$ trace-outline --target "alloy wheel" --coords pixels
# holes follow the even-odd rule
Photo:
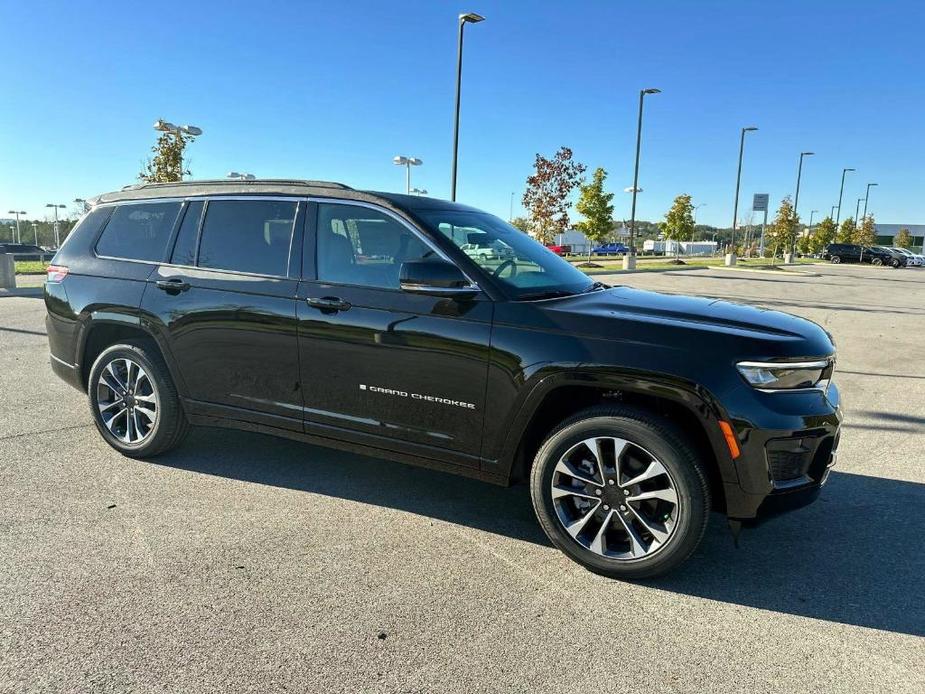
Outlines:
[[[159,412],[157,392],[150,378],[141,365],[133,360],[125,357],[118,357],[107,364],[101,372],[96,387],[96,395],[97,405],[102,423],[113,436],[124,443],[133,445],[141,443],[153,433],[157,425]]]
[[[675,530],[679,516],[680,500],[675,482],[666,467],[650,453],[635,443],[617,437],[596,437],[584,440],[568,449],[556,465],[551,480],[551,494],[557,517],[563,528],[579,545],[603,557],[620,560],[634,560],[649,556],[665,546]]]

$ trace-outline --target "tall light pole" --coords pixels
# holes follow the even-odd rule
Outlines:
[[[657,88],[646,88],[639,91],[639,100],[634,175],[632,190],[631,217],[630,234],[630,246],[629,253],[624,256],[624,268],[631,269],[635,267],[635,257],[636,253],[635,242],[635,220],[637,193],[639,192],[638,180],[641,144],[641,136],[642,130],[644,97],[647,95],[657,94],[662,91]]]
[[[840,221],[840,216],[842,201],[844,186],[845,176],[847,172],[853,172],[856,170],[853,168],[844,168],[842,173],[839,200],[837,207],[837,214],[835,222],[837,228]]]
[[[514,200],[515,192],[512,191],[511,194],[510,199],[509,222],[513,222],[513,212]]]
[[[831,207],[830,218],[834,220],[836,215],[836,211],[837,205],[834,205]]]
[[[160,132],[171,132],[177,140],[179,142],[184,134],[194,137],[201,135],[203,131],[198,127],[190,125],[184,125],[178,126],[159,118],[153,125],[154,129]],[[180,165],[180,179],[182,180],[183,167],[181,154]]]
[[[798,218],[798,208],[800,188],[803,160],[805,156],[813,156],[815,152],[801,152],[800,154],[794,202],[794,218]],[[794,255],[796,239],[793,237],[790,250],[791,256]]]
[[[399,155],[393,158],[393,164],[406,167],[406,194],[411,194],[411,167],[420,165],[423,163],[421,159],[414,157],[408,157]]]
[[[694,235],[696,230],[696,223],[697,211],[699,208],[707,205],[707,203],[701,203],[693,207],[692,215],[694,224]]]
[[[868,207],[868,201],[870,192],[870,188],[879,185],[878,183],[868,183],[866,189],[864,209],[864,216],[866,219]]]
[[[58,209],[65,209],[67,205],[50,203],[46,204],[46,208],[53,208],[54,212],[54,228],[55,246],[56,248],[60,247],[59,228],[58,213]]]
[[[740,143],[740,148],[738,160],[738,166],[734,205],[734,210],[732,228],[732,256],[735,257],[735,234],[737,226],[737,212],[740,189],[741,175],[743,161],[745,136],[747,132],[753,132],[759,129],[754,126],[750,126],[741,128]]]
[[[15,229],[16,243],[21,243],[20,219],[20,215],[24,215],[28,212],[24,211],[9,210],[7,214],[11,214],[15,215],[16,222]]]
[[[31,226],[34,234],[35,244],[37,247],[38,245],[37,228],[37,223],[33,222],[32,221]]]
[[[81,198],[76,198],[73,200],[74,204],[78,205],[81,211],[85,213],[89,210],[89,206],[86,200]]]
[[[865,198],[858,198],[856,207],[855,224],[855,229],[859,229],[859,222],[858,224],[860,209],[860,204]]]
[[[809,233],[811,233],[812,232],[813,220],[814,215],[818,212],[820,211],[817,210],[811,210],[810,219],[808,229]]]
[[[459,126],[463,48],[464,26],[468,23],[478,23],[484,21],[484,17],[478,14],[469,12],[458,15],[457,73],[456,78],[455,105],[451,180],[451,201],[456,201],[457,166],[458,154]]]

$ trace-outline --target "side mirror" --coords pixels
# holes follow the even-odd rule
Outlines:
[[[478,294],[479,289],[470,283],[457,266],[449,262],[441,260],[403,262],[400,271],[400,288],[410,293],[423,294],[432,296],[465,299],[471,298]]]

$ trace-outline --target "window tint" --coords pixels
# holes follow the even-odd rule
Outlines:
[[[99,255],[156,262],[162,260],[168,240],[180,208],[180,202],[152,203],[122,205],[115,209],[97,244],[96,250]]]
[[[195,265],[199,225],[204,203],[203,201],[193,201],[188,204],[176,240],[171,258],[172,264],[185,265]]]
[[[201,234],[198,262],[198,266],[268,275],[284,276],[288,274],[290,246],[297,206],[296,202],[262,200],[244,201],[233,201],[219,200],[209,202]]]
[[[323,281],[372,287],[398,289],[400,268],[403,262],[431,257],[435,253],[406,227],[387,214],[362,206],[320,203],[318,207],[317,248],[318,278]]]

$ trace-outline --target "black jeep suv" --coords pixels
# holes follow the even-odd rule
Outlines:
[[[835,458],[841,417],[838,390],[831,381],[836,351],[826,330],[799,317],[722,301],[655,293],[595,282],[518,229],[473,207],[423,197],[356,191],[339,184],[302,181],[217,181],[134,186],[98,197],[49,266],[45,294],[52,368],[66,381],[88,393],[91,413],[104,440],[127,456],[151,457],[178,445],[191,424],[243,428],[471,476],[501,485],[527,479],[538,519],[554,545],[587,568],[615,577],[638,578],[663,573],[684,561],[701,541],[711,509],[725,513],[735,526],[815,499]],[[497,254],[466,254],[472,244],[500,249]]]
[[[886,265],[894,268],[905,267],[908,260],[900,253],[891,249],[878,246],[865,246],[847,243],[833,243],[826,246],[821,257],[835,264],[843,263],[869,263],[875,265]]]

